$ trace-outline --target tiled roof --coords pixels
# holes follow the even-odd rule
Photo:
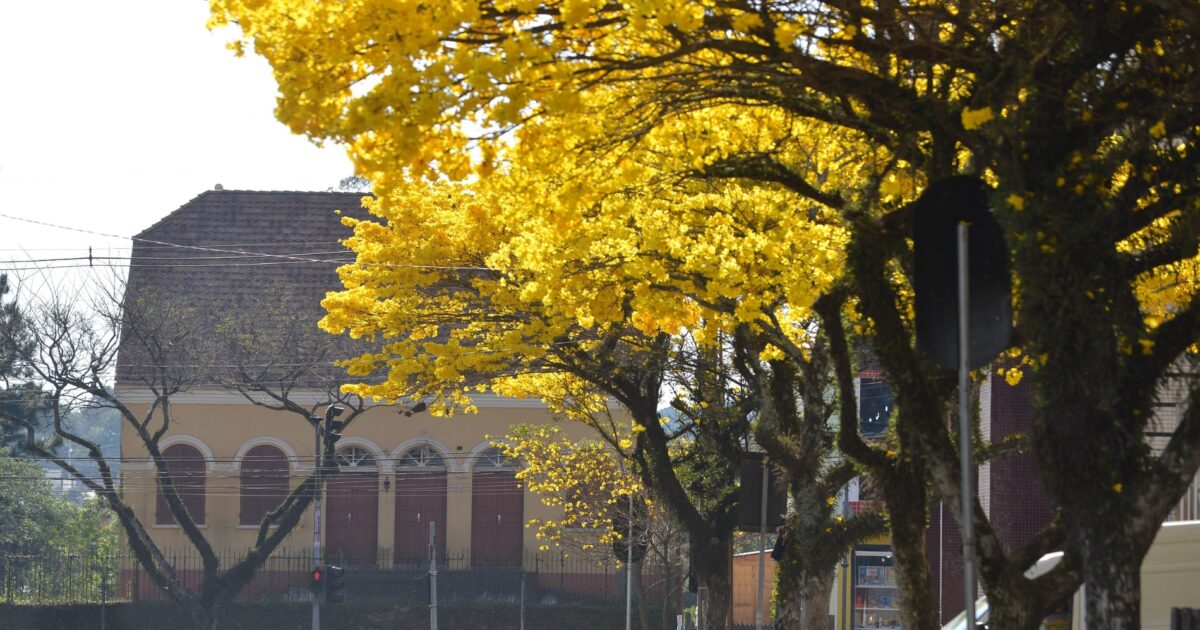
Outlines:
[[[365,216],[361,206],[362,193],[212,190],[202,193],[136,236],[134,240],[126,297],[149,295],[159,302],[198,307],[209,313],[231,313],[252,309],[261,314],[264,296],[271,304],[311,315],[311,335],[324,335],[315,328],[320,302],[328,291],[340,289],[335,269],[354,257],[338,241],[350,233],[340,222],[339,211],[352,216]],[[134,385],[139,382],[133,369],[150,363],[126,342],[122,347],[117,383]],[[197,352],[195,359],[212,361],[223,352]],[[260,320],[262,327],[274,322]]]

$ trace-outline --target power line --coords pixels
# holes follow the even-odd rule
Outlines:
[[[34,258],[12,259],[0,262],[0,264],[6,263],[15,264],[56,262],[69,261],[132,260],[132,256],[82,256],[47,258]],[[207,256],[137,256],[137,260],[160,261],[190,261],[197,260],[201,261],[231,259],[242,260],[255,257],[244,254],[218,255],[214,254]],[[345,248],[336,250],[307,252],[295,252],[288,255],[296,256],[345,255],[354,254]]]
[[[23,222],[59,229],[109,238],[127,239],[136,243],[140,243],[199,251],[219,253],[241,254],[250,257],[289,259],[304,262],[328,263],[332,261],[308,259],[298,256],[241,250],[175,243],[137,237],[128,237],[46,222],[0,213],[0,217]],[[465,271],[497,271],[489,267],[469,266],[434,265],[424,265],[393,263],[365,263],[372,265],[390,267],[446,270]],[[56,270],[68,267],[55,267]]]
[[[207,245],[226,247],[268,247],[326,245],[340,245],[339,241],[320,240],[322,241],[281,241],[240,243],[236,242],[217,242],[207,243]],[[29,252],[77,251],[81,250],[82,246],[72,247],[39,247],[35,248],[25,247],[0,247],[0,251]],[[132,246],[114,245],[107,245],[103,247],[107,251],[125,251],[132,250]],[[139,249],[161,249],[168,250],[174,248],[167,246],[160,246],[148,244],[144,244]],[[127,237],[119,237],[123,240],[127,240]]]

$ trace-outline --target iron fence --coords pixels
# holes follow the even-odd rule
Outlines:
[[[119,574],[119,560],[115,554],[102,553],[94,550],[74,551],[57,551],[35,555],[5,554],[0,567],[0,601],[7,603],[65,604],[78,603],[101,603],[116,597],[116,581]]]
[[[531,604],[623,602],[625,596],[625,569],[612,556],[575,554],[555,551],[528,552],[510,564],[472,562],[469,552],[451,553],[438,563],[438,602],[523,602]],[[80,552],[58,552],[36,556],[2,555],[0,601],[36,605],[167,600],[168,596],[157,587],[128,551],[108,554],[87,550]],[[429,604],[430,580],[428,563],[393,563],[391,551],[384,549],[373,564],[346,564],[346,601],[386,601],[401,604]],[[310,550],[291,549],[271,555],[235,598],[239,600],[307,601],[312,597],[308,590],[310,572],[315,563]],[[647,564],[641,572],[641,597],[656,605],[678,597],[682,570]],[[203,580],[202,557],[194,550],[164,549],[164,554],[184,587],[195,592]],[[240,559],[244,551],[229,549],[217,553],[222,569],[230,566]],[[340,560],[335,557],[325,560],[335,564]]]

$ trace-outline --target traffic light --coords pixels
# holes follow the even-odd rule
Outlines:
[[[327,579],[325,597],[325,602],[328,604],[340,603],[344,601],[345,573],[344,568],[332,565],[327,565]]]
[[[324,431],[324,436],[327,447],[333,447],[341,438],[341,432],[344,426],[344,422],[335,420],[332,420],[328,422]]]
[[[326,410],[325,419],[325,426],[323,432],[324,440],[327,448],[332,449],[335,444],[342,438],[341,433],[346,423],[334,419],[344,411],[342,407],[332,405]]]
[[[317,566],[312,569],[310,576],[310,590],[315,598],[319,598],[324,595],[327,574],[324,566]]]

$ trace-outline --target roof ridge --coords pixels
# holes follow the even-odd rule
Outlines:
[[[225,194],[229,193],[263,195],[271,195],[292,194],[318,196],[355,196],[362,197],[373,196],[373,193],[365,192],[337,191],[328,190],[320,191],[285,190],[233,190],[224,188],[216,190],[204,190],[174,210],[163,216],[151,225],[134,235],[135,239],[141,237],[155,229],[180,212],[191,207],[202,199],[208,196]]]

